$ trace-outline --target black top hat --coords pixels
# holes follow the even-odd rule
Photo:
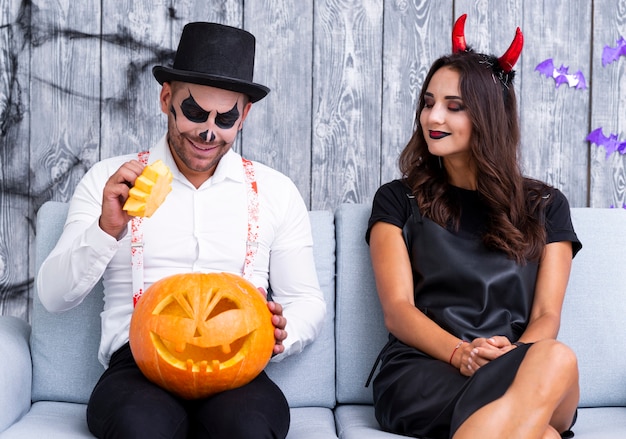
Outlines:
[[[252,82],[253,78],[255,47],[255,37],[247,31],[233,27],[214,23],[197,22],[185,25],[181,37],[172,67],[155,66],[152,71],[155,78],[161,84],[172,81],[179,81],[211,86],[247,94],[253,103],[265,97],[270,90],[265,86]]]

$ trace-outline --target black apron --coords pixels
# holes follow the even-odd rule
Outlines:
[[[478,337],[505,336],[512,342],[517,341],[527,326],[531,310],[538,267],[537,263],[518,264],[504,253],[487,249],[478,235],[471,237],[462,237],[421,216],[415,200],[411,195],[412,214],[404,226],[403,233],[410,256],[414,280],[414,296],[416,307],[444,329],[461,339],[470,341]],[[500,397],[508,389],[529,346],[525,345],[513,350],[478,370],[472,378],[462,376],[456,368],[406,345],[390,334],[389,341],[379,356],[381,368],[373,383],[374,402],[377,419],[383,429],[408,436],[439,439],[451,437],[464,420],[481,407]]]
[[[538,265],[535,261],[521,265],[500,252],[487,249],[478,236],[463,238],[420,215],[415,199],[411,197],[412,214],[402,230],[410,256],[414,280],[414,299],[417,308],[447,331],[464,340],[497,335],[505,336],[512,342],[517,341],[527,326],[533,301]]]

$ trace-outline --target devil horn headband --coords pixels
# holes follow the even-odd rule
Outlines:
[[[515,36],[510,46],[507,50],[498,60],[499,65],[506,74],[512,71],[513,67],[518,60],[523,46],[523,35],[519,27],[517,27]],[[452,37],[452,49],[453,53],[464,52],[467,48],[464,30],[467,14],[462,14],[456,21],[453,28]]]

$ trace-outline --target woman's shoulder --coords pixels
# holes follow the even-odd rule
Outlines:
[[[571,211],[568,199],[564,193],[557,188],[542,182],[528,179],[539,195],[540,197],[540,207],[538,211],[543,218],[547,235],[547,242],[568,241],[572,242],[574,256],[579,251],[582,246],[575,232],[571,218]]]
[[[374,197],[373,206],[373,210],[380,210],[384,212],[395,211],[399,210],[403,211],[407,210],[410,211],[410,200],[412,196],[412,191],[404,179],[396,179],[382,185],[377,191]]]
[[[552,216],[557,215],[563,215],[570,216],[569,203],[564,193],[557,188],[539,180],[537,180],[526,178],[525,183],[527,194],[530,199],[535,198],[539,201],[540,211],[543,211],[548,219]]]
[[[411,207],[410,202],[411,190],[407,185],[405,179],[397,179],[381,185],[376,193],[372,205],[372,209],[368,225],[368,229],[365,237],[369,239],[369,232],[374,223],[381,222],[389,223],[401,228],[409,217],[411,213]]]
[[[375,197],[380,196],[388,196],[392,195],[396,197],[405,198],[412,193],[410,188],[407,183],[406,179],[396,179],[383,184],[379,187],[376,193]]]

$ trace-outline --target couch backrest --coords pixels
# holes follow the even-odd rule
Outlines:
[[[620,209],[572,208],[572,218],[576,232],[584,246],[574,260],[563,311],[559,338],[574,349],[579,359],[581,394],[580,406],[626,406],[626,351],[621,344],[626,338],[626,234],[626,210]],[[386,341],[386,332],[375,287],[368,247],[364,238],[371,207],[357,204],[344,204],[336,211],[337,269],[336,311],[337,365],[337,403],[370,403],[372,399],[371,387],[365,389],[364,384],[379,351]]]
[[[326,318],[320,336],[300,354],[294,355],[276,363],[270,363],[267,368],[268,375],[279,385],[287,397],[290,407],[319,406],[331,408],[335,407],[335,291],[335,231],[333,214],[329,211],[310,211],[310,216],[314,242],[314,253],[318,279],[326,300],[327,308]]]
[[[97,358],[100,335],[100,313],[103,307],[102,283],[100,281],[81,305],[69,311],[58,314],[49,313],[43,307],[36,292],[33,299],[31,343],[31,352],[33,364],[33,378],[32,397],[33,401],[46,400],[86,403],[97,380],[104,370]],[[35,244],[35,268],[37,272],[42,262],[55,245],[62,231],[67,213],[68,204],[59,202],[46,202],[37,212]]]
[[[376,290],[368,246],[365,240],[365,233],[371,207],[363,204],[341,204],[335,214],[337,271],[336,278],[336,310],[337,402],[347,404],[365,404],[372,403],[372,394],[371,387],[365,388],[366,380],[380,350],[386,342],[387,335]]]
[[[33,401],[46,400],[86,403],[95,384],[104,369],[96,359],[100,337],[100,315],[103,305],[102,286],[100,282],[80,306],[64,313],[52,314],[46,311],[35,293],[32,319],[31,349],[33,360]],[[267,369],[269,374],[283,390],[291,406],[318,406],[335,407],[334,306],[335,249],[333,215],[327,211],[315,211],[309,213],[313,232],[315,258],[320,284],[327,302],[327,317],[320,337],[300,354],[277,363],[271,363]],[[59,202],[47,202],[38,210],[36,226],[36,271],[54,246],[62,231],[67,212],[68,204]]]
[[[572,219],[576,233],[584,247],[574,259],[563,310],[559,339],[573,348],[578,357],[581,391],[580,407],[606,406],[626,406],[626,352],[622,340],[626,339],[626,254],[626,213],[625,209],[591,208],[572,208]]]

